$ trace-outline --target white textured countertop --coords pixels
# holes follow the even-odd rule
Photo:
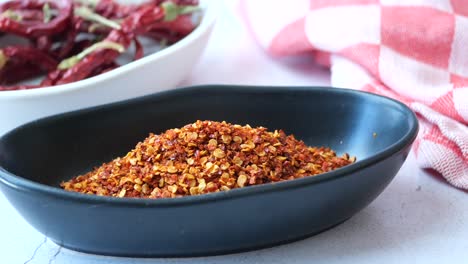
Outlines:
[[[40,263],[94,264],[115,263],[125,264],[136,263],[309,263],[414,263],[468,263],[468,194],[449,186],[437,176],[418,169],[411,154],[406,163],[390,185],[378,198],[365,209],[343,224],[335,228],[308,239],[282,246],[244,253],[213,257],[174,259],[140,259],[105,257],[80,253],[60,248],[26,223],[4,197],[0,193],[0,263],[10,264],[23,263],[35,264]],[[305,60],[290,59],[280,62],[272,60],[261,51],[250,38],[241,23],[233,13],[231,1],[223,10],[210,43],[202,59],[184,85],[214,83],[271,85],[329,85],[329,73]]]

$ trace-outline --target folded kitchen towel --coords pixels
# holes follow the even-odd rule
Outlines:
[[[314,54],[317,62],[330,67],[332,86],[358,89],[392,97],[405,103],[417,113],[422,127],[413,148],[419,165],[423,168],[429,168],[438,171],[452,185],[462,189],[468,190],[468,0],[302,0],[280,1],[258,0],[240,0],[241,12],[248,26],[259,43],[273,56],[282,56],[308,54]]]

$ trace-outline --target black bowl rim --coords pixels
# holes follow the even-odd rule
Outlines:
[[[258,86],[236,85],[201,85],[179,88],[123,101],[87,108],[46,117],[21,125],[0,137],[0,141],[5,140],[14,133],[38,122],[45,121],[50,122],[68,118],[88,112],[103,110],[115,107],[142,102],[149,99],[176,96],[181,93],[214,92],[222,92],[225,88],[235,92],[250,93],[299,92],[310,91],[322,93],[349,94],[361,97],[369,97],[373,100],[377,100],[398,109],[407,114],[410,127],[403,137],[383,150],[367,158],[342,168],[314,176],[275,183],[271,183],[200,195],[175,198],[156,199],[144,198],[123,198],[104,196],[90,195],[67,191],[59,188],[35,182],[14,174],[0,166],[0,182],[18,191],[33,192],[54,196],[64,199],[74,200],[82,203],[103,204],[138,207],[167,207],[182,206],[236,198],[262,193],[303,187],[321,182],[334,180],[371,166],[401,151],[413,143],[418,133],[419,127],[418,121],[413,111],[402,103],[391,98],[367,92],[343,88],[316,86]]]

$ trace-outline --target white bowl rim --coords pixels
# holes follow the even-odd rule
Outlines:
[[[95,86],[99,86],[99,83],[115,78],[126,73],[131,70],[142,67],[155,60],[168,56],[189,45],[209,30],[216,20],[216,11],[214,5],[216,1],[210,0],[201,0],[200,5],[203,10],[203,15],[200,23],[193,32],[174,44],[166,48],[144,57],[136,61],[131,62],[116,69],[93,77],[78,81],[61,85],[22,90],[0,91],[0,99],[27,98],[31,98],[70,92]]]

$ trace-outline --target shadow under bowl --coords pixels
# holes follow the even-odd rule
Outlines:
[[[328,229],[344,221],[365,207],[378,196],[395,176],[407,156],[411,144],[417,135],[418,123],[413,112],[404,105],[388,98],[357,91],[324,87],[260,87],[212,85],[179,89],[118,103],[62,114],[32,122],[15,129],[0,139],[0,188],[11,203],[30,224],[58,244],[79,251],[109,255],[150,257],[155,256],[193,256],[231,253],[271,246],[303,238]],[[102,197],[65,191],[59,188],[60,183],[118,156],[124,155],[151,132],[158,133],[193,122],[197,119],[223,121],[254,126],[264,126],[271,130],[282,129],[288,134],[293,134],[310,146],[329,146],[340,154],[346,152],[359,158],[356,163],[321,175],[277,183],[261,185],[197,196],[167,199],[141,199]]]

